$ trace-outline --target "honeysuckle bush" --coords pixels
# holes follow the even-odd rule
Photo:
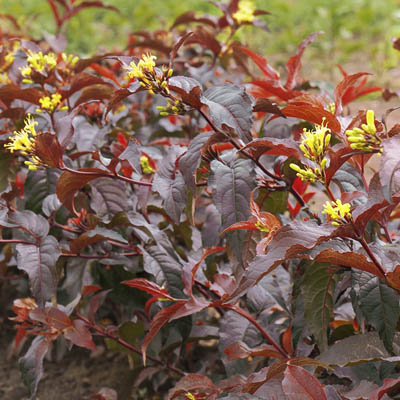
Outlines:
[[[249,24],[268,29],[261,17],[266,11],[256,10],[250,0],[219,3],[221,17],[199,16],[187,13],[177,18],[169,30],[134,33],[126,50],[84,58],[63,52],[66,43],[62,36],[33,41],[17,32],[1,32],[0,75],[1,140],[0,221],[2,232],[1,286],[13,292],[11,319],[15,325],[14,353],[18,354],[23,379],[34,398],[41,377],[46,354],[73,345],[93,350],[103,342],[110,351],[125,352],[130,357],[141,389],[131,398],[208,399],[381,399],[398,394],[400,254],[398,242],[400,143],[400,125],[387,126],[386,115],[381,118],[372,110],[357,110],[354,99],[382,89],[367,84],[368,73],[343,74],[342,81],[316,87],[300,75],[301,56],[319,33],[306,37],[280,73],[246,45],[232,40],[236,31]],[[84,6],[102,6],[101,2],[72,2],[50,0],[57,21],[65,23]],[[325,200],[310,204],[315,193]]]

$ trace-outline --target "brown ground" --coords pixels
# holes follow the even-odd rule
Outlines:
[[[126,356],[110,352],[106,352],[94,358],[90,358],[90,352],[75,347],[59,362],[44,361],[44,375],[39,385],[36,400],[88,400],[103,388],[111,388],[117,392],[119,400],[130,400],[133,381],[133,374],[130,370]],[[6,354],[14,332],[8,322],[2,322],[0,333],[0,386],[0,400],[28,400],[30,395],[22,382],[16,359],[7,360]]]

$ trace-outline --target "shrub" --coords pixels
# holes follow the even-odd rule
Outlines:
[[[94,55],[86,60],[63,52],[63,36],[34,41],[20,35],[2,33],[0,102],[2,135],[0,224],[2,231],[3,276],[26,275],[30,295],[20,285],[12,307],[17,331],[14,346],[18,353],[28,336],[34,338],[19,361],[24,381],[34,397],[43,371],[43,358],[56,340],[93,350],[102,336],[110,350],[127,351],[136,361],[141,355],[142,386],[147,399],[156,394],[172,399],[260,398],[317,399],[344,398],[355,387],[363,398],[376,399],[395,393],[398,384],[400,267],[397,228],[399,213],[399,124],[390,128],[369,109],[350,114],[347,105],[362,96],[382,89],[367,85],[368,73],[347,74],[329,90],[314,86],[300,76],[302,54],[319,34],[315,32],[301,42],[282,76],[263,57],[231,38],[244,24],[267,28],[251,1],[233,1],[219,5],[222,17],[196,16],[192,11],[178,17],[169,31],[141,32],[132,36],[128,47],[119,53]],[[100,2],[73,3],[51,0],[59,27],[84,6],[101,6]],[[379,170],[369,177],[366,166],[373,160],[379,161]],[[325,198],[325,204],[309,204],[315,194]],[[396,94],[385,91],[386,98]]]

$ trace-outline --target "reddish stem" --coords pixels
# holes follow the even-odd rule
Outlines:
[[[78,313],[75,313],[76,317],[81,320],[85,322],[88,326],[90,328],[97,332],[100,336],[107,337],[110,339],[115,341],[124,347],[137,354],[142,356],[142,352],[139,349],[120,338],[116,336],[112,333],[90,321],[85,317]],[[165,367],[165,368],[174,372],[181,376],[185,376],[185,373],[179,369],[171,365],[167,365],[162,361],[152,356],[148,355],[147,354],[147,358],[157,364]]]
[[[275,341],[264,329],[255,319],[253,316],[246,311],[235,305],[227,304],[222,304],[221,307],[229,309],[236,312],[241,315],[254,325],[259,331],[264,338],[286,359],[290,358],[290,357]]]

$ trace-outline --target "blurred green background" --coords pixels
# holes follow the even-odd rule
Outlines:
[[[310,33],[316,31],[324,31],[324,35],[320,36],[313,45],[311,50],[306,52],[306,59],[312,61],[312,68],[322,71],[327,70],[327,65],[333,66],[337,63],[355,63],[381,76],[383,72],[398,65],[398,52],[392,49],[392,38],[400,36],[400,0],[254,0],[258,7],[272,13],[264,18],[271,30],[270,34],[251,27],[243,27],[239,34],[241,39],[247,41],[251,47],[264,55],[273,57],[274,63],[283,63],[295,49],[300,41]],[[116,6],[120,10],[120,14],[107,10],[93,8],[82,11],[69,22],[67,34],[69,42],[68,51],[83,55],[123,47],[127,42],[127,36],[129,32],[145,29],[167,29],[176,16],[188,10],[194,10],[219,15],[219,10],[205,0],[104,0],[105,4]],[[55,26],[47,0],[0,0],[0,13],[13,14],[28,33],[39,38],[43,30],[51,33],[55,31]]]

